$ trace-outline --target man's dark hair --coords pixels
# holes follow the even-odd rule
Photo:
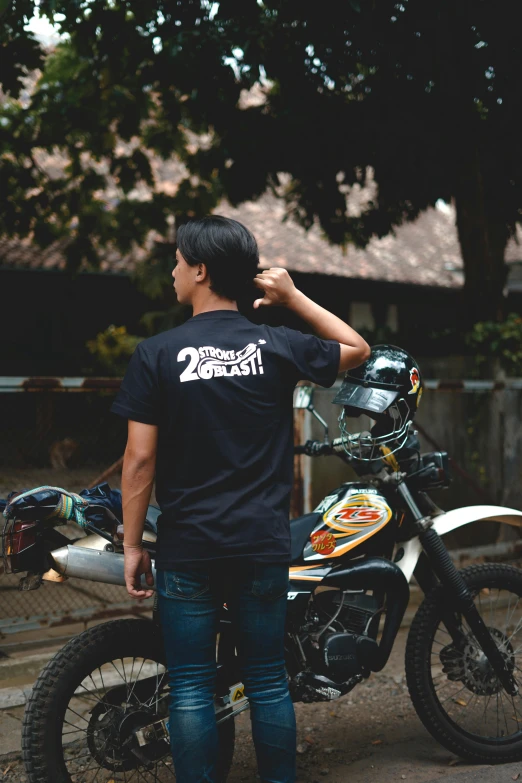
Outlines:
[[[213,215],[202,219],[194,220],[180,226],[177,232],[177,245],[182,256],[191,267],[201,263],[205,263],[210,279],[210,289],[218,295],[235,301],[243,295],[257,273],[259,254],[257,243],[251,232],[239,222],[222,216]]]

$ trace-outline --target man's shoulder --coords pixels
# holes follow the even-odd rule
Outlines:
[[[178,344],[185,337],[189,330],[186,327],[186,323],[185,323],[178,326],[159,333],[151,337],[145,339],[139,343],[139,348],[147,354],[152,355],[156,354],[164,348]]]

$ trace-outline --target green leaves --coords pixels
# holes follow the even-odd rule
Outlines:
[[[2,65],[1,74],[2,91],[14,98],[18,97],[23,87],[23,78],[26,73],[41,66],[42,62],[40,47],[32,34],[23,28],[34,13],[35,3],[31,0],[3,0],[0,4],[0,57]]]
[[[326,238],[335,243],[365,245],[372,236],[383,236],[440,199],[456,199],[458,214],[467,214],[478,231],[484,222],[504,226],[506,235],[512,235],[522,207],[522,159],[519,153],[519,119],[522,114],[520,25],[522,12],[516,4],[476,2],[460,10],[454,0],[398,2],[394,0],[304,3],[299,0],[223,0],[218,4],[196,1],[143,3],[97,0],[82,4],[68,0],[40,0],[40,13],[55,21],[65,38],[53,51],[42,51],[24,27],[36,8],[36,0],[13,0],[2,17],[2,84],[9,97],[0,107],[0,185],[7,204],[0,221],[0,229],[8,235],[36,233],[41,243],[73,232],[74,248],[91,265],[97,264],[98,248],[112,242],[124,253],[135,243],[148,248],[151,230],[165,237],[175,223],[210,212],[224,196],[235,204],[258,197],[284,172],[287,186],[273,189],[286,203],[286,213],[306,228],[318,222]],[[370,168],[379,187],[376,199],[357,208],[350,201]],[[470,156],[476,159],[482,185],[463,195]],[[29,99],[19,100],[22,74],[41,67]],[[480,254],[470,255],[465,265],[484,263]],[[500,282],[491,298],[502,295]],[[42,165],[43,151],[52,165]],[[500,252],[492,263],[503,263]]]
[[[487,361],[495,360],[499,361],[501,366],[508,376],[522,376],[522,318],[517,313],[510,313],[503,322],[482,322],[476,323],[467,338],[467,343],[474,351],[478,368],[482,367]]]
[[[87,347],[89,351],[102,371],[111,375],[116,375],[123,374],[128,364],[128,360],[139,343],[143,338],[128,334],[125,326],[120,326],[110,325],[107,329],[97,335],[95,339],[87,342]]]

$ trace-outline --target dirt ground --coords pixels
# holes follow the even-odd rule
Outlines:
[[[298,754],[297,759],[298,783],[346,783],[393,782],[423,783],[439,779],[459,771],[476,771],[480,769],[460,761],[436,742],[423,727],[410,702],[404,675],[404,652],[408,628],[400,632],[390,660],[384,671],[376,674],[337,701],[317,704],[296,704],[298,730]],[[237,718],[238,733],[234,767],[229,778],[230,783],[245,783],[256,779],[255,761],[250,734],[250,716],[246,713]]]
[[[474,767],[460,761],[431,738],[418,719],[409,700],[404,674],[404,651],[407,629],[402,629],[386,670],[375,675],[338,701],[320,704],[296,704],[298,731],[298,783],[367,783],[375,781],[382,783],[424,783],[452,778],[457,773],[467,773],[461,780],[506,781],[516,780],[517,772],[513,765],[503,768]],[[236,719],[237,733],[236,749],[229,783],[250,783],[259,780],[250,729],[249,713],[245,712]],[[15,754],[0,759],[0,781],[7,783],[27,783],[22,764]],[[20,733],[23,706],[1,711],[4,731]]]
[[[407,628],[400,631],[393,653],[384,672],[378,673],[336,702],[320,704],[296,705],[298,732],[298,783],[370,783],[402,783],[426,783],[440,780],[453,782],[456,772],[463,783],[474,781],[522,781],[522,765],[496,768],[474,767],[461,762],[432,739],[415,714],[408,695],[404,674],[404,651]],[[0,498],[12,490],[49,483],[79,491],[95,477],[96,470],[80,471],[28,471],[27,475],[2,473],[0,477]],[[229,783],[248,783],[259,780],[250,729],[249,713],[245,712],[236,719],[237,733],[236,749]],[[5,783],[28,783],[17,752],[0,757],[0,782]],[[18,747],[23,707],[0,710],[0,733],[8,733],[13,739],[12,747]],[[110,486],[119,486],[119,475],[109,479]]]

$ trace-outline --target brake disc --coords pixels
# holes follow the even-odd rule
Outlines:
[[[443,666],[443,671],[451,681],[460,681],[473,693],[484,696],[493,695],[502,691],[502,686],[491,665],[473,635],[467,634],[463,646],[459,649],[452,644],[445,646],[440,653],[440,659]],[[515,663],[514,652],[507,636],[497,628],[488,628],[491,634],[503,656],[511,672],[514,670]]]

